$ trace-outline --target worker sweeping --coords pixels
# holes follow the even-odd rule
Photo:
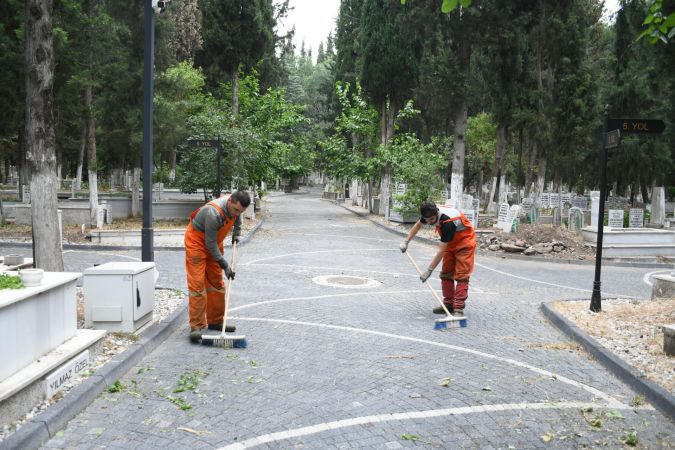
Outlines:
[[[228,197],[224,196],[211,201],[192,213],[185,234],[186,269],[189,300],[190,342],[198,343],[206,329],[222,331],[225,291],[223,274],[229,279],[234,279],[235,274],[223,255],[225,238],[232,229],[232,242],[238,242],[241,231],[241,215],[250,203],[250,197],[246,192],[236,191]],[[235,332],[235,327],[227,326],[226,332]]]
[[[440,275],[443,298],[443,303],[451,314],[456,317],[462,317],[468,296],[469,278],[473,271],[476,242],[475,232],[471,223],[465,215],[455,208],[445,207],[441,212],[434,202],[423,202],[420,208],[421,218],[413,225],[404,242],[400,244],[400,249],[404,254],[407,250],[409,241],[413,239],[423,224],[434,225],[440,239],[438,250],[428,267],[420,276],[421,281],[425,282],[430,276],[441,260],[443,261]],[[432,311],[436,314],[445,314],[444,309],[440,306]]]

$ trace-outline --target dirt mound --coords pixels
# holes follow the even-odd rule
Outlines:
[[[520,224],[515,233],[506,233],[498,230],[491,234],[480,234],[478,239],[479,247],[484,250],[499,252],[521,253],[527,255],[536,255],[554,258],[582,260],[587,259],[591,260],[595,259],[595,250],[587,245],[581,236],[564,228],[550,225]]]

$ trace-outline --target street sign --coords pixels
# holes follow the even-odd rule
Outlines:
[[[190,147],[194,147],[213,148],[218,147],[218,140],[214,140],[202,139],[200,140],[188,140],[188,143]]]
[[[645,134],[655,134],[660,133],[665,129],[665,125],[662,120],[634,118],[608,118],[608,130],[619,130],[624,134],[628,133]]]
[[[614,148],[618,146],[620,142],[621,132],[621,131],[617,129],[606,133],[605,144],[605,148],[607,149]]]

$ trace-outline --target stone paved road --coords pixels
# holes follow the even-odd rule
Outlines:
[[[636,431],[639,448],[672,448],[674,424],[648,405],[631,408],[635,393],[583,353],[572,348],[564,336],[551,326],[539,311],[540,302],[557,298],[590,298],[594,267],[478,257],[467,311],[469,328],[442,332],[432,330],[434,300],[398,248],[400,238],[314,195],[286,195],[269,198],[269,217],[251,242],[241,248],[232,296],[232,322],[248,337],[248,350],[226,350],[190,345],[187,325],[176,332],[153,353],[121,379],[125,392],[101,395],[43,448],[205,449],[218,448],[482,448],[541,448],[622,447],[621,437]],[[650,288],[642,279],[651,269],[608,267],[603,269],[603,286],[608,294],[648,297]],[[159,285],[185,289],[182,252],[155,252],[160,275]],[[69,252],[65,256],[69,270],[80,270],[94,263],[140,257],[139,252]],[[409,250],[422,267],[432,258],[434,246],[414,243]],[[197,389],[174,392],[189,377]],[[338,286],[321,284],[317,277],[337,277]]]

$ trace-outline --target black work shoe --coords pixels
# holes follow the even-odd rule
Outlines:
[[[437,307],[433,309],[433,311],[434,314],[446,314],[445,310],[440,306]],[[452,314],[453,312],[453,307],[448,305],[446,305],[446,307],[449,313]]]
[[[222,331],[222,324],[209,324],[208,327],[209,330]],[[236,326],[230,325],[226,325],[226,327],[225,332],[230,333],[232,333],[236,331]]]
[[[203,329],[196,329],[191,331],[190,334],[190,342],[193,343],[198,343],[201,341],[203,332],[205,329],[201,328]]]

